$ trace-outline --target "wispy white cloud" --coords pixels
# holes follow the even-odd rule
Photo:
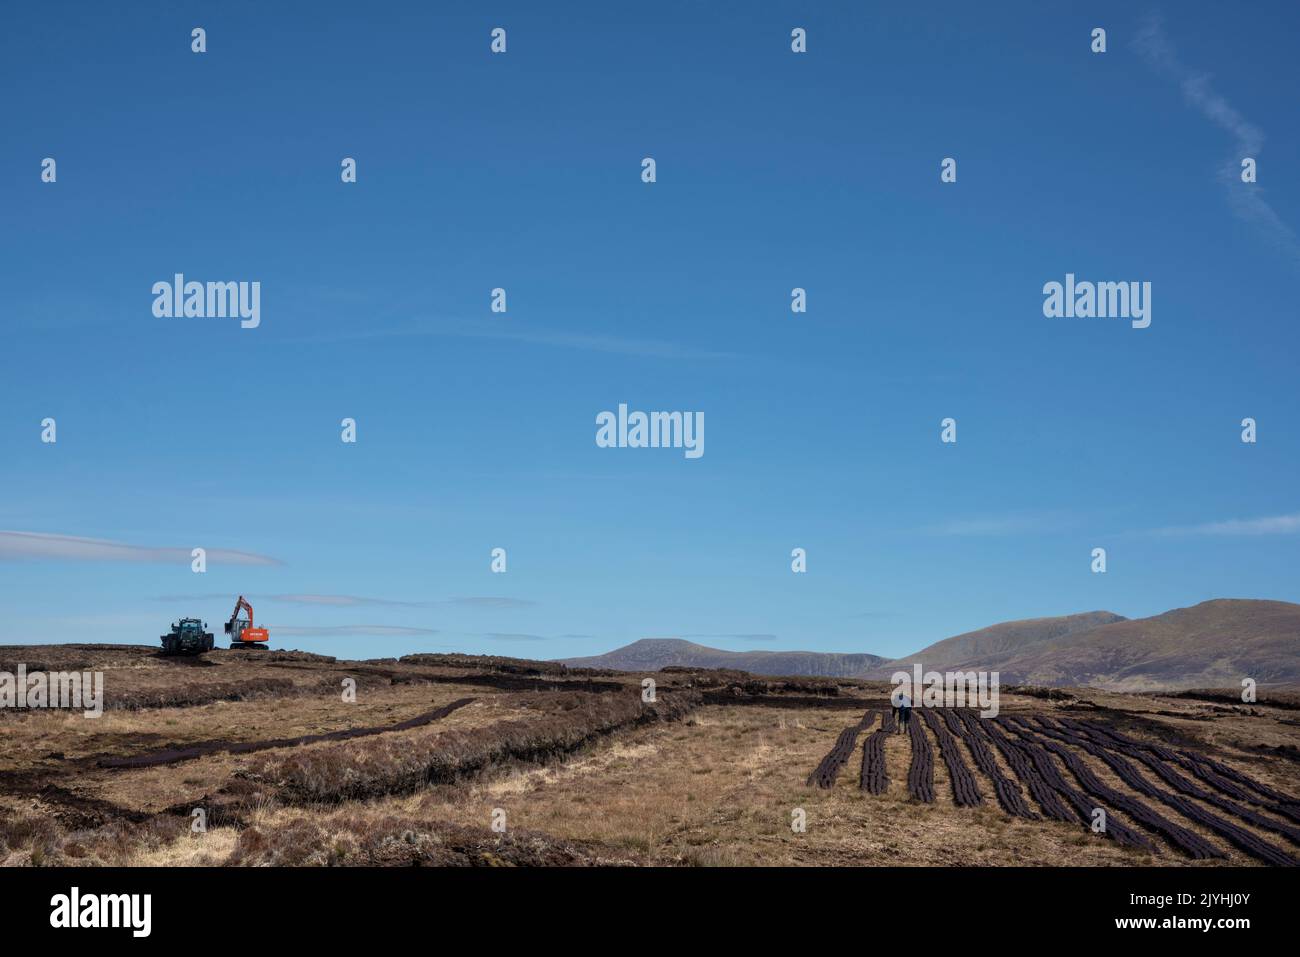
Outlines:
[[[777,641],[777,636],[769,633],[726,633],[722,634],[684,634],[680,637],[689,640],[731,640],[749,642],[773,642]]]
[[[273,602],[339,607],[374,606],[399,607],[427,607],[432,603],[402,601],[341,594],[277,594],[258,596],[262,599]]]
[[[1175,526],[1151,530],[1148,534],[1160,536],[1248,536],[1300,534],[1300,513],[1288,514],[1247,519],[1237,519],[1181,526]]]
[[[362,328],[313,336],[294,341],[317,342],[338,342],[364,339],[428,337],[481,338],[605,353],[667,359],[728,359],[737,357],[735,353],[698,349],[668,340],[618,337],[566,332],[512,324],[505,320],[435,319],[387,328]]]
[[[0,560],[34,560],[156,563],[191,563],[192,547],[156,547],[135,545],[117,541],[41,533],[0,530]],[[285,564],[278,559],[249,552],[217,548],[206,548],[206,560],[211,564],[270,566]]]
[[[1187,103],[1233,138],[1234,151],[1220,171],[1220,178],[1227,189],[1230,206],[1239,218],[1257,227],[1276,248],[1300,265],[1300,242],[1294,229],[1285,223],[1266,200],[1262,186],[1240,182],[1241,160],[1247,157],[1258,159],[1265,138],[1261,129],[1248,121],[1235,107],[1213,89],[1210,76],[1193,70],[1181,61],[1165,33],[1162,19],[1153,16],[1147,19],[1134,38],[1133,45],[1154,69],[1177,83]]]
[[[341,594],[298,593],[294,594],[248,594],[249,600],[328,607],[356,607],[363,606],[415,608],[460,607],[475,609],[508,610],[536,606],[536,601],[497,596],[459,597],[442,600],[410,601]],[[167,602],[180,601],[202,601],[229,598],[224,592],[203,594],[177,595],[173,594],[159,596],[154,600]]]
[[[1075,523],[1071,517],[1057,513],[1023,513],[1017,514],[953,519],[922,527],[919,531],[923,534],[941,537],[985,537],[1052,532],[1068,528]]]
[[[531,633],[513,632],[466,632],[462,633],[465,637],[510,642],[545,642],[560,639],[572,639],[576,638],[587,639],[594,637],[590,635],[564,634],[558,635],[543,635]]]
[[[276,624],[267,624],[273,639],[278,636],[301,637],[317,636],[322,637],[339,636],[362,637],[425,636],[439,634],[438,629],[376,624],[355,624],[331,626],[296,626]]]
[[[502,610],[532,607],[538,604],[536,601],[496,596],[481,596],[477,597],[454,597],[438,604],[443,604],[463,607]]]

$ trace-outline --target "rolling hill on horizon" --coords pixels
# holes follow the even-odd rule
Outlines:
[[[664,667],[726,668],[764,675],[845,677],[858,677],[888,659],[865,653],[828,653],[809,651],[731,651],[704,646],[683,639],[667,638],[642,639],[602,655],[559,660],[569,667],[602,668],[629,671],[657,671]]]
[[[884,662],[866,676],[887,681],[895,670],[911,669],[914,663],[919,663],[927,670],[997,670],[1000,662],[1042,644],[1106,625],[1127,620],[1123,616],[1107,611],[1094,611],[1079,614],[1008,621],[944,639],[907,656]]]
[[[1085,685],[1123,691],[1239,686],[1243,678],[1253,678],[1259,685],[1300,683],[1300,604],[1268,600],[1217,599],[1143,619],[1122,620],[1043,642],[998,659],[1003,682],[1054,686]]]
[[[998,671],[1002,684],[1031,684],[1057,687],[1089,686],[1128,691],[1171,690],[1239,684],[1247,676],[1261,685],[1300,684],[1300,604],[1256,599],[1216,599],[1142,619],[1131,619],[1106,611],[1004,622],[942,640],[896,660],[875,655],[797,651],[725,651],[678,639],[643,639],[599,656],[559,659],[568,666],[651,672],[670,666],[735,669],[762,675],[848,677],[887,681],[896,670],[909,670],[918,662],[927,671]]]

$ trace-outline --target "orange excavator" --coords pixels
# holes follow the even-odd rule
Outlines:
[[[269,635],[267,628],[254,627],[253,609],[250,603],[242,596],[239,596],[230,620],[224,626],[225,633],[230,636],[232,650],[239,648],[266,649],[268,647]],[[241,617],[241,611],[247,611],[247,618]]]

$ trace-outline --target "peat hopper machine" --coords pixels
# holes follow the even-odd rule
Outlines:
[[[224,632],[230,636],[231,650],[241,648],[264,649],[268,648],[269,636],[267,629],[254,627],[253,607],[241,594],[238,598],[230,620],[224,625]],[[240,612],[246,612],[248,617],[242,617]]]

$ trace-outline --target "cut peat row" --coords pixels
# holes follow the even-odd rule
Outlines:
[[[857,724],[843,730],[840,734],[834,746],[823,758],[807,779],[807,784],[816,786],[822,789],[829,789],[833,787],[841,769],[851,756],[856,748],[857,740],[862,731],[873,724],[877,713],[873,710],[868,710]]]
[[[945,709],[943,715],[953,733],[964,741],[980,771],[993,783],[995,794],[1000,806],[1011,815],[1036,821],[1039,817],[1024,798],[1020,787],[1000,769],[992,752],[982,734],[970,723],[982,720],[974,711],[961,709]]]
[[[1222,851],[1199,835],[1170,820],[1140,801],[1109,786],[1075,753],[1058,741],[1044,738],[1038,735],[1027,725],[1013,718],[1015,730],[1025,740],[1058,756],[1071,772],[1087,794],[1107,805],[1105,829],[1108,834],[1114,827],[1113,812],[1116,808],[1148,830],[1162,836],[1181,851],[1194,859],[1213,859],[1227,857]],[[1130,777],[1146,784],[1131,767],[1127,765],[1126,770]],[[1113,767],[1126,785],[1133,787],[1132,781]]]
[[[1091,826],[1094,811],[1097,807],[1096,800],[1068,783],[1052,759],[1052,754],[1041,744],[1023,734],[1019,742],[1049,785],[1073,807],[1079,821]],[[1155,845],[1144,835],[1126,826],[1112,812],[1107,814],[1104,834],[1122,845],[1152,851],[1156,850]],[[1081,785],[1088,789],[1091,785],[1109,796],[1116,795],[1076,759],[1076,763],[1065,762]],[[1141,815],[1145,813],[1149,823],[1164,820],[1134,801],[1129,800],[1125,809]],[[1173,830],[1177,825],[1164,821]],[[1190,834],[1189,843],[1198,837]],[[1213,846],[1200,842],[1211,850]],[[1097,798],[1107,799],[1098,793]],[[1111,801],[1115,805],[1121,802]]]
[[[864,745],[863,763],[860,779],[860,788],[872,794],[883,794],[887,790],[889,780],[886,767],[884,750],[888,737],[897,732],[897,724],[892,711],[880,710],[881,727],[870,735]]]
[[[144,754],[125,757],[104,757],[96,762],[99,767],[117,769],[132,769],[152,767],[196,759],[219,752],[244,754],[273,749],[293,747],[327,741],[337,741],[414,729],[432,723],[473,702],[475,698],[461,698],[449,704],[396,724],[347,729],[289,738],[245,742],[217,741],[205,741],[193,745],[172,747]]]
[[[1211,759],[1186,751],[1177,751],[1152,742],[1142,741],[1108,728],[1104,728],[1071,719],[1060,719],[1057,724],[1077,732],[1090,732],[1118,745],[1147,752],[1168,763],[1189,771],[1202,782],[1231,798],[1260,806],[1300,824],[1300,806],[1295,798],[1284,794],[1236,770]]]
[[[934,773],[933,750],[920,725],[920,721],[914,718],[907,723],[911,747],[911,762],[907,782],[909,794],[915,799],[927,803],[933,803],[935,799],[933,784]]]
[[[617,682],[586,678],[540,675],[520,675],[495,672],[476,674],[442,674],[424,671],[412,672],[404,669],[369,665],[353,665],[346,669],[339,669],[340,674],[369,676],[392,685],[449,684],[478,686],[513,692],[592,693],[615,693],[625,690],[625,686]]]
[[[945,725],[944,720],[937,716],[932,708],[922,708],[918,710],[927,725],[938,741],[940,753],[947,768],[952,788],[954,803],[960,807],[978,806],[983,804],[983,799],[974,777],[963,759],[958,741]]]
[[[1068,823],[1078,823],[1078,818],[1066,805],[1053,787],[1038,773],[1028,752],[1022,745],[1008,737],[992,720],[983,720],[972,717],[966,722],[973,732],[992,742],[1022,783],[1027,787],[1032,797],[1047,818]]]
[[[860,779],[860,789],[874,795],[884,794],[888,787],[888,777],[886,768],[884,747],[888,738],[893,732],[892,727],[886,728],[882,719],[882,727],[868,736],[863,747],[863,755]]]
[[[699,705],[698,694],[676,690],[659,692],[655,703],[644,703],[637,693],[622,695],[572,693],[558,695],[549,712],[499,721],[490,725],[397,736],[377,735],[360,742],[331,743],[255,758],[249,767],[236,770],[228,790],[249,805],[273,796],[287,804],[334,803],[410,793],[431,785],[452,784],[507,764],[539,764],[561,759],[620,732],[658,722],[681,720]]]
[[[1018,733],[1035,737],[1069,763],[1071,759],[1080,766],[1085,767],[1076,755],[1059,742],[1072,744],[1107,764],[1126,785],[1141,794],[1169,806],[1182,815],[1220,836],[1250,856],[1276,866],[1296,866],[1297,860],[1231,821],[1212,814],[1183,796],[1164,791],[1148,782],[1127,759],[1095,744],[1079,734],[1067,731],[1040,730],[1024,719],[1011,719],[1016,722]],[[1124,799],[1125,804],[1116,804],[1149,829],[1157,830],[1194,858],[1227,857],[1224,853],[1194,833],[1167,820],[1151,809],[1107,787],[1111,794]]]
[[[1220,782],[1242,786],[1254,792],[1264,799],[1288,807],[1294,812],[1297,806],[1297,799],[1293,796],[1289,796],[1235,769],[1202,755],[1187,751],[1180,751],[1176,753],[1191,771],[1208,783]]]
[[[1182,775],[1167,763],[1160,760],[1149,751],[1109,740],[1105,730],[1075,722],[1067,729],[1085,736],[1100,747],[1113,746],[1118,753],[1138,761],[1181,794],[1195,798],[1235,816],[1259,828],[1284,836],[1294,843],[1300,844],[1300,828],[1268,817],[1250,807],[1237,804],[1219,794],[1207,790]],[[1038,723],[1046,730],[1059,730],[1059,726],[1053,725],[1045,717],[1038,717]]]
[[[700,693],[702,703],[707,705],[771,707],[785,709],[850,710],[855,711],[862,707],[862,699],[802,695],[774,694],[749,695],[736,693],[730,690],[705,690]]]

